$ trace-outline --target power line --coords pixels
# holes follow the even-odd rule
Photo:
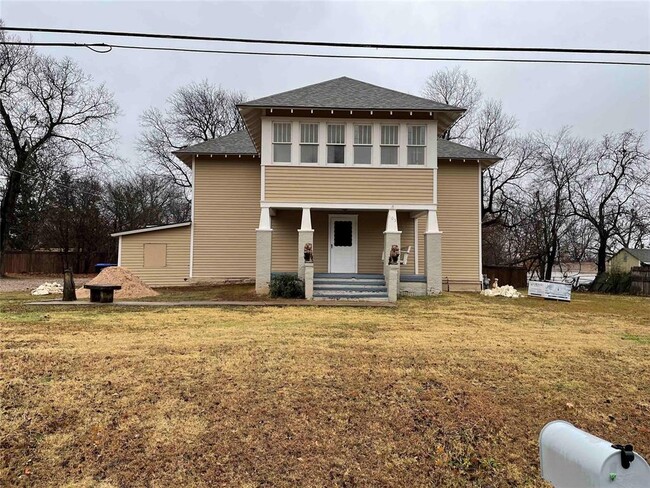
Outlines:
[[[2,27],[2,30],[11,31],[48,33],[94,35],[162,39],[221,42],[303,46],[318,47],[354,48],[375,49],[426,50],[479,51],[508,52],[527,52],[550,53],[579,54],[613,54],[650,55],[650,50],[613,49],[573,48],[525,47],[472,46],[396,44],[366,43],[335,42],[325,41],[306,41],[221,37],[150,33],[119,31],[105,31],[80,29],[41,28],[37,27]]]
[[[253,51],[221,50],[170,47],[99,43],[51,42],[16,42],[10,41],[2,44],[42,47],[55,47],[86,48],[101,54],[109,53],[113,49],[160,51],[194,53],[265,56],[280,57],[328,58],[345,59],[392,60],[427,61],[485,62],[534,63],[608,65],[641,66],[650,66],[650,62],[620,61],[579,60],[541,59],[515,58],[477,58],[455,57],[426,57],[404,56],[378,55],[379,56],[312,53]]]

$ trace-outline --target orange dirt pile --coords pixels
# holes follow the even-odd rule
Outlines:
[[[121,289],[115,291],[115,300],[124,300],[156,296],[160,294],[148,286],[139,278],[125,267],[110,267],[104,269],[94,278],[85,284],[98,285],[120,285]],[[82,287],[77,290],[77,298],[88,298],[90,295],[90,291]]]

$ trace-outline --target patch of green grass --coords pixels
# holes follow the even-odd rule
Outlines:
[[[646,335],[628,334],[627,333],[622,336],[622,340],[626,340],[635,342],[646,345],[650,344],[650,335]]]

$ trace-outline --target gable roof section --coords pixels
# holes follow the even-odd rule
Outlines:
[[[185,147],[179,150],[173,152],[173,154],[183,159],[181,156],[189,156],[197,154],[228,155],[256,155],[258,154],[249,135],[245,129],[225,136],[216,138],[194,145]]]
[[[466,146],[443,139],[437,139],[437,146],[438,158],[449,159],[475,159],[495,162],[500,160],[502,158]]]
[[[465,109],[441,103],[346,77],[341,77],[250,101],[242,103],[240,107],[274,108],[278,107],[291,108],[348,109],[447,111],[463,112]]]
[[[650,249],[641,249],[625,248],[621,249],[626,251],[637,259],[644,264],[650,264]]]
[[[182,149],[173,153],[178,156],[207,155],[258,155],[247,131],[243,130],[223,137],[214,139],[191,146]],[[470,159],[497,162],[500,158],[478,150],[442,139],[438,139],[438,158],[447,159]]]

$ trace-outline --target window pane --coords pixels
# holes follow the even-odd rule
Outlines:
[[[327,125],[328,133],[328,144],[345,144],[345,125],[341,124],[337,124],[335,125]]]
[[[408,145],[425,146],[425,126],[408,126]]]
[[[371,158],[372,146],[354,146],[354,164],[371,164]]]
[[[409,146],[407,149],[407,163],[415,165],[424,165],[425,163],[424,159],[425,153],[425,147]]]
[[[343,164],[344,162],[344,152],[345,146],[339,145],[328,145],[328,163],[332,163]]]
[[[274,162],[291,162],[291,144],[273,144],[274,154]]]
[[[398,164],[397,158],[398,154],[398,148],[394,146],[381,146],[381,164],[389,164],[394,165]]]
[[[273,130],[274,128],[274,135],[273,142],[286,143],[291,143],[291,123],[274,123]]]
[[[381,126],[381,145],[399,145],[399,126]]]
[[[352,221],[334,221],[334,246],[341,247],[348,247],[352,246]]]
[[[318,163],[318,145],[312,144],[307,145],[301,145],[301,163]]]
[[[372,125],[354,125],[354,144],[365,144],[369,145],[372,144]]]
[[[301,124],[301,143],[311,143],[318,144],[318,134],[319,124]]]

